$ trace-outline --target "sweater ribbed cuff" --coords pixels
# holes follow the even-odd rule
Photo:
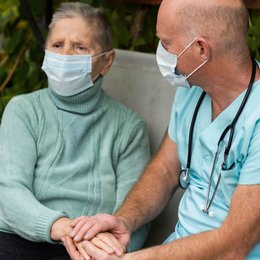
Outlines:
[[[42,241],[46,241],[50,243],[54,243],[58,241],[52,241],[50,234],[51,234],[51,228],[54,222],[58,219],[64,217],[68,217],[68,215],[67,214],[63,212],[51,211],[41,211],[37,217],[36,219],[35,226],[35,232],[38,239]]]

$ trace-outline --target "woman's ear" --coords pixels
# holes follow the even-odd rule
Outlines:
[[[115,52],[113,48],[112,50],[108,52],[105,56],[105,65],[101,71],[100,74],[104,76],[105,75],[108,73],[111,67],[115,57]]]
[[[199,51],[200,59],[204,61],[207,60],[209,60],[211,55],[211,51],[210,46],[208,42],[205,38],[201,37],[198,37],[197,39],[197,43],[199,47]]]

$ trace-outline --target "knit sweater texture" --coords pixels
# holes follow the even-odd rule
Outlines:
[[[62,97],[55,94],[48,88],[31,93],[15,97],[10,101],[5,110],[0,127],[0,231],[15,233],[29,240],[53,242],[50,237],[50,230],[53,223],[61,217],[75,218],[84,215],[94,215],[98,213],[113,213],[120,205],[130,189],[138,179],[149,158],[149,147],[148,134],[144,122],[133,112],[107,95],[102,88],[102,78],[101,76],[91,88],[77,95],[70,97]],[[132,250],[142,246],[148,230],[144,228],[136,232],[132,239]]]

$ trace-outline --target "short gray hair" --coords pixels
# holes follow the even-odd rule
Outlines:
[[[112,28],[109,22],[100,8],[95,8],[83,3],[77,2],[66,2],[61,4],[60,6],[53,15],[52,20],[49,26],[49,32],[47,36],[46,42],[47,42],[52,32],[52,30],[57,21],[66,18],[72,18],[79,17],[83,19],[87,24],[94,27],[94,34],[98,43],[99,43],[103,51],[108,51],[112,49]]]
[[[249,18],[247,10],[242,4],[238,7],[230,6],[210,6],[198,4],[194,4],[193,6],[188,6],[179,11],[177,15],[178,17],[178,29],[179,33],[185,34],[185,38],[189,38],[188,41],[197,36],[201,36],[213,38],[217,47],[217,52],[228,51],[239,54],[244,54],[248,52],[247,40],[247,36],[249,25]]]

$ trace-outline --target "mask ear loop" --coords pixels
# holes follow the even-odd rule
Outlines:
[[[92,56],[92,60],[94,58],[98,58],[99,57],[107,54],[113,51],[113,49],[110,50],[105,52],[95,55]],[[101,74],[97,75],[93,80],[92,78],[93,83],[99,78]]]
[[[206,60],[200,65],[192,72],[187,76],[186,75],[186,79],[187,79],[197,71],[207,62],[208,62],[208,59]]]
[[[96,55],[91,56],[93,57],[91,58],[97,58],[101,56],[105,55],[112,51],[113,49],[110,50]]]
[[[206,60],[193,71],[189,74],[186,76],[185,74],[186,79],[187,79],[197,71],[207,62],[208,62],[208,59]],[[195,37],[190,44],[187,45],[184,49],[178,56],[177,54],[177,59],[193,44],[197,39],[197,37]]]
[[[192,45],[197,39],[197,37],[195,37],[181,52],[177,55],[177,59],[178,58]]]

